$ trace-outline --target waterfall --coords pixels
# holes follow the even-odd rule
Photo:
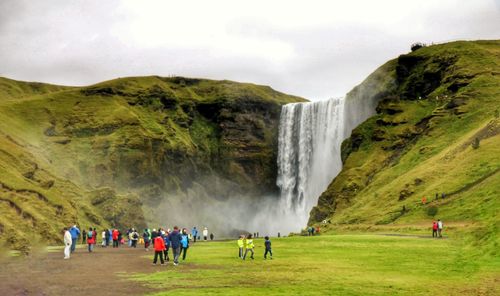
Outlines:
[[[288,104],[282,107],[279,130],[278,149],[278,175],[277,184],[281,190],[280,205],[281,210],[295,217],[294,222],[296,230],[306,225],[310,209],[315,205],[319,196],[340,171],[342,167],[340,152],[341,144],[344,138],[344,98],[324,101],[305,103],[296,103]]]

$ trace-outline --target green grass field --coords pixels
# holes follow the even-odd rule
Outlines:
[[[486,257],[466,246],[463,239],[432,239],[412,237],[393,237],[377,235],[326,235],[311,237],[273,238],[274,260],[263,260],[263,239],[257,239],[255,260],[243,261],[237,258],[238,249],[235,241],[197,243],[189,249],[187,261],[176,267],[170,264],[166,267],[158,267],[158,272],[151,274],[134,274],[131,279],[157,288],[161,287],[164,291],[153,295],[287,295],[498,295],[499,290],[498,286],[500,263],[499,257]]]

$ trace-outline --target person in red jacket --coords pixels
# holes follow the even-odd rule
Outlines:
[[[153,265],[156,265],[157,263],[158,256],[159,256],[161,263],[161,265],[164,265],[163,252],[166,248],[165,245],[164,240],[161,236],[157,236],[154,240],[154,247],[155,253],[154,258]]]
[[[432,230],[432,235],[433,237],[437,237],[438,235],[438,225],[436,221],[434,221],[433,224],[432,228],[433,232]]]
[[[118,242],[119,232],[117,229],[115,229],[112,231],[113,247],[114,248],[118,248],[119,244]]]

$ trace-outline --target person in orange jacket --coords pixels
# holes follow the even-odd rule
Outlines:
[[[153,265],[156,265],[157,263],[158,256],[159,256],[161,263],[161,265],[164,265],[163,252],[166,248],[164,241],[164,240],[161,236],[157,236],[154,240],[154,247],[155,253],[154,258]]]

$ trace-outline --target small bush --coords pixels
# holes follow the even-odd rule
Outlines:
[[[480,142],[479,138],[476,137],[472,143],[472,145],[471,143],[473,149],[478,149],[480,144]]]
[[[431,206],[427,208],[427,215],[433,217],[438,213],[438,208],[435,206]]]

